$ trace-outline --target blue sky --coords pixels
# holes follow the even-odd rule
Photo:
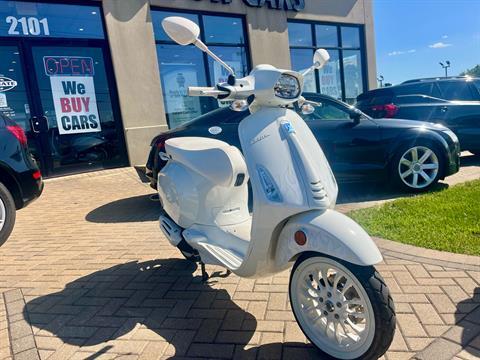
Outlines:
[[[374,0],[374,13],[376,40],[377,66],[377,75],[382,74],[386,81],[394,84],[413,78],[443,76],[444,72],[438,62],[448,60],[452,63],[448,75],[457,75],[461,72],[480,63],[480,0]]]

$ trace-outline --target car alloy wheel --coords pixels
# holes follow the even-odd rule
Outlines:
[[[434,151],[427,147],[423,146],[414,146],[405,151],[398,164],[398,171],[401,181],[407,186],[414,189],[420,189],[425,188],[432,184],[436,180],[439,170],[439,160]]]

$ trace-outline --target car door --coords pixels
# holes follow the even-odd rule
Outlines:
[[[311,99],[316,102],[315,111],[309,115],[302,115],[314,134],[325,153],[336,176],[340,181],[345,182],[375,179],[384,168],[384,156],[381,142],[380,129],[372,120],[363,114],[357,122],[351,118],[353,112],[352,108],[340,102],[322,97]]]

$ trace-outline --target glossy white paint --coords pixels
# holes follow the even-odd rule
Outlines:
[[[235,80],[235,84],[221,83],[218,88],[195,88],[191,95],[220,97],[232,100],[245,100],[255,95],[250,107],[251,114],[239,124],[239,135],[243,152],[221,141],[201,138],[183,138],[171,139],[166,142],[166,151],[171,159],[158,176],[159,194],[165,211],[183,230],[182,234],[188,244],[197,250],[204,262],[224,266],[242,277],[261,277],[276,273],[291,265],[291,260],[301,251],[314,251],[335,256],[357,264],[368,265],[381,261],[381,255],[368,235],[352,220],[333,211],[338,191],[336,182],[324,153],[307,125],[298,114],[286,107],[300,100],[304,77],[297,72],[278,69],[270,65],[259,65],[247,77]],[[295,229],[302,229],[308,233],[308,243],[301,248],[292,240]],[[319,50],[315,55],[315,68],[321,67],[328,59],[328,53]],[[253,194],[253,215],[248,214],[248,176],[250,176]],[[246,176],[241,186],[233,186],[241,173]]]
[[[354,221],[348,217],[340,213],[333,210],[327,210],[325,211],[311,211],[302,213],[291,217],[282,230],[279,236],[275,256],[277,267],[281,268],[285,266],[297,255],[303,252],[309,251],[322,253],[328,255],[347,261],[351,263],[364,266],[373,265],[383,260],[380,252],[370,236]],[[298,245],[294,240],[294,233],[299,230],[303,231],[307,237],[307,243],[303,246]]]

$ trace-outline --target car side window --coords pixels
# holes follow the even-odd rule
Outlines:
[[[349,113],[345,107],[344,109],[341,105],[326,101],[315,101],[320,104],[315,106],[315,111],[311,114],[307,115],[303,114],[300,114],[305,121],[322,120],[351,120],[350,115],[350,111]]]
[[[431,95],[432,91],[432,84],[430,83],[416,83],[418,84],[405,85],[398,87],[395,91],[395,92],[397,96],[402,95],[415,95],[419,94],[433,96]]]
[[[442,81],[438,82],[441,93],[441,98],[448,100],[474,100],[472,92],[469,85],[466,81]]]

